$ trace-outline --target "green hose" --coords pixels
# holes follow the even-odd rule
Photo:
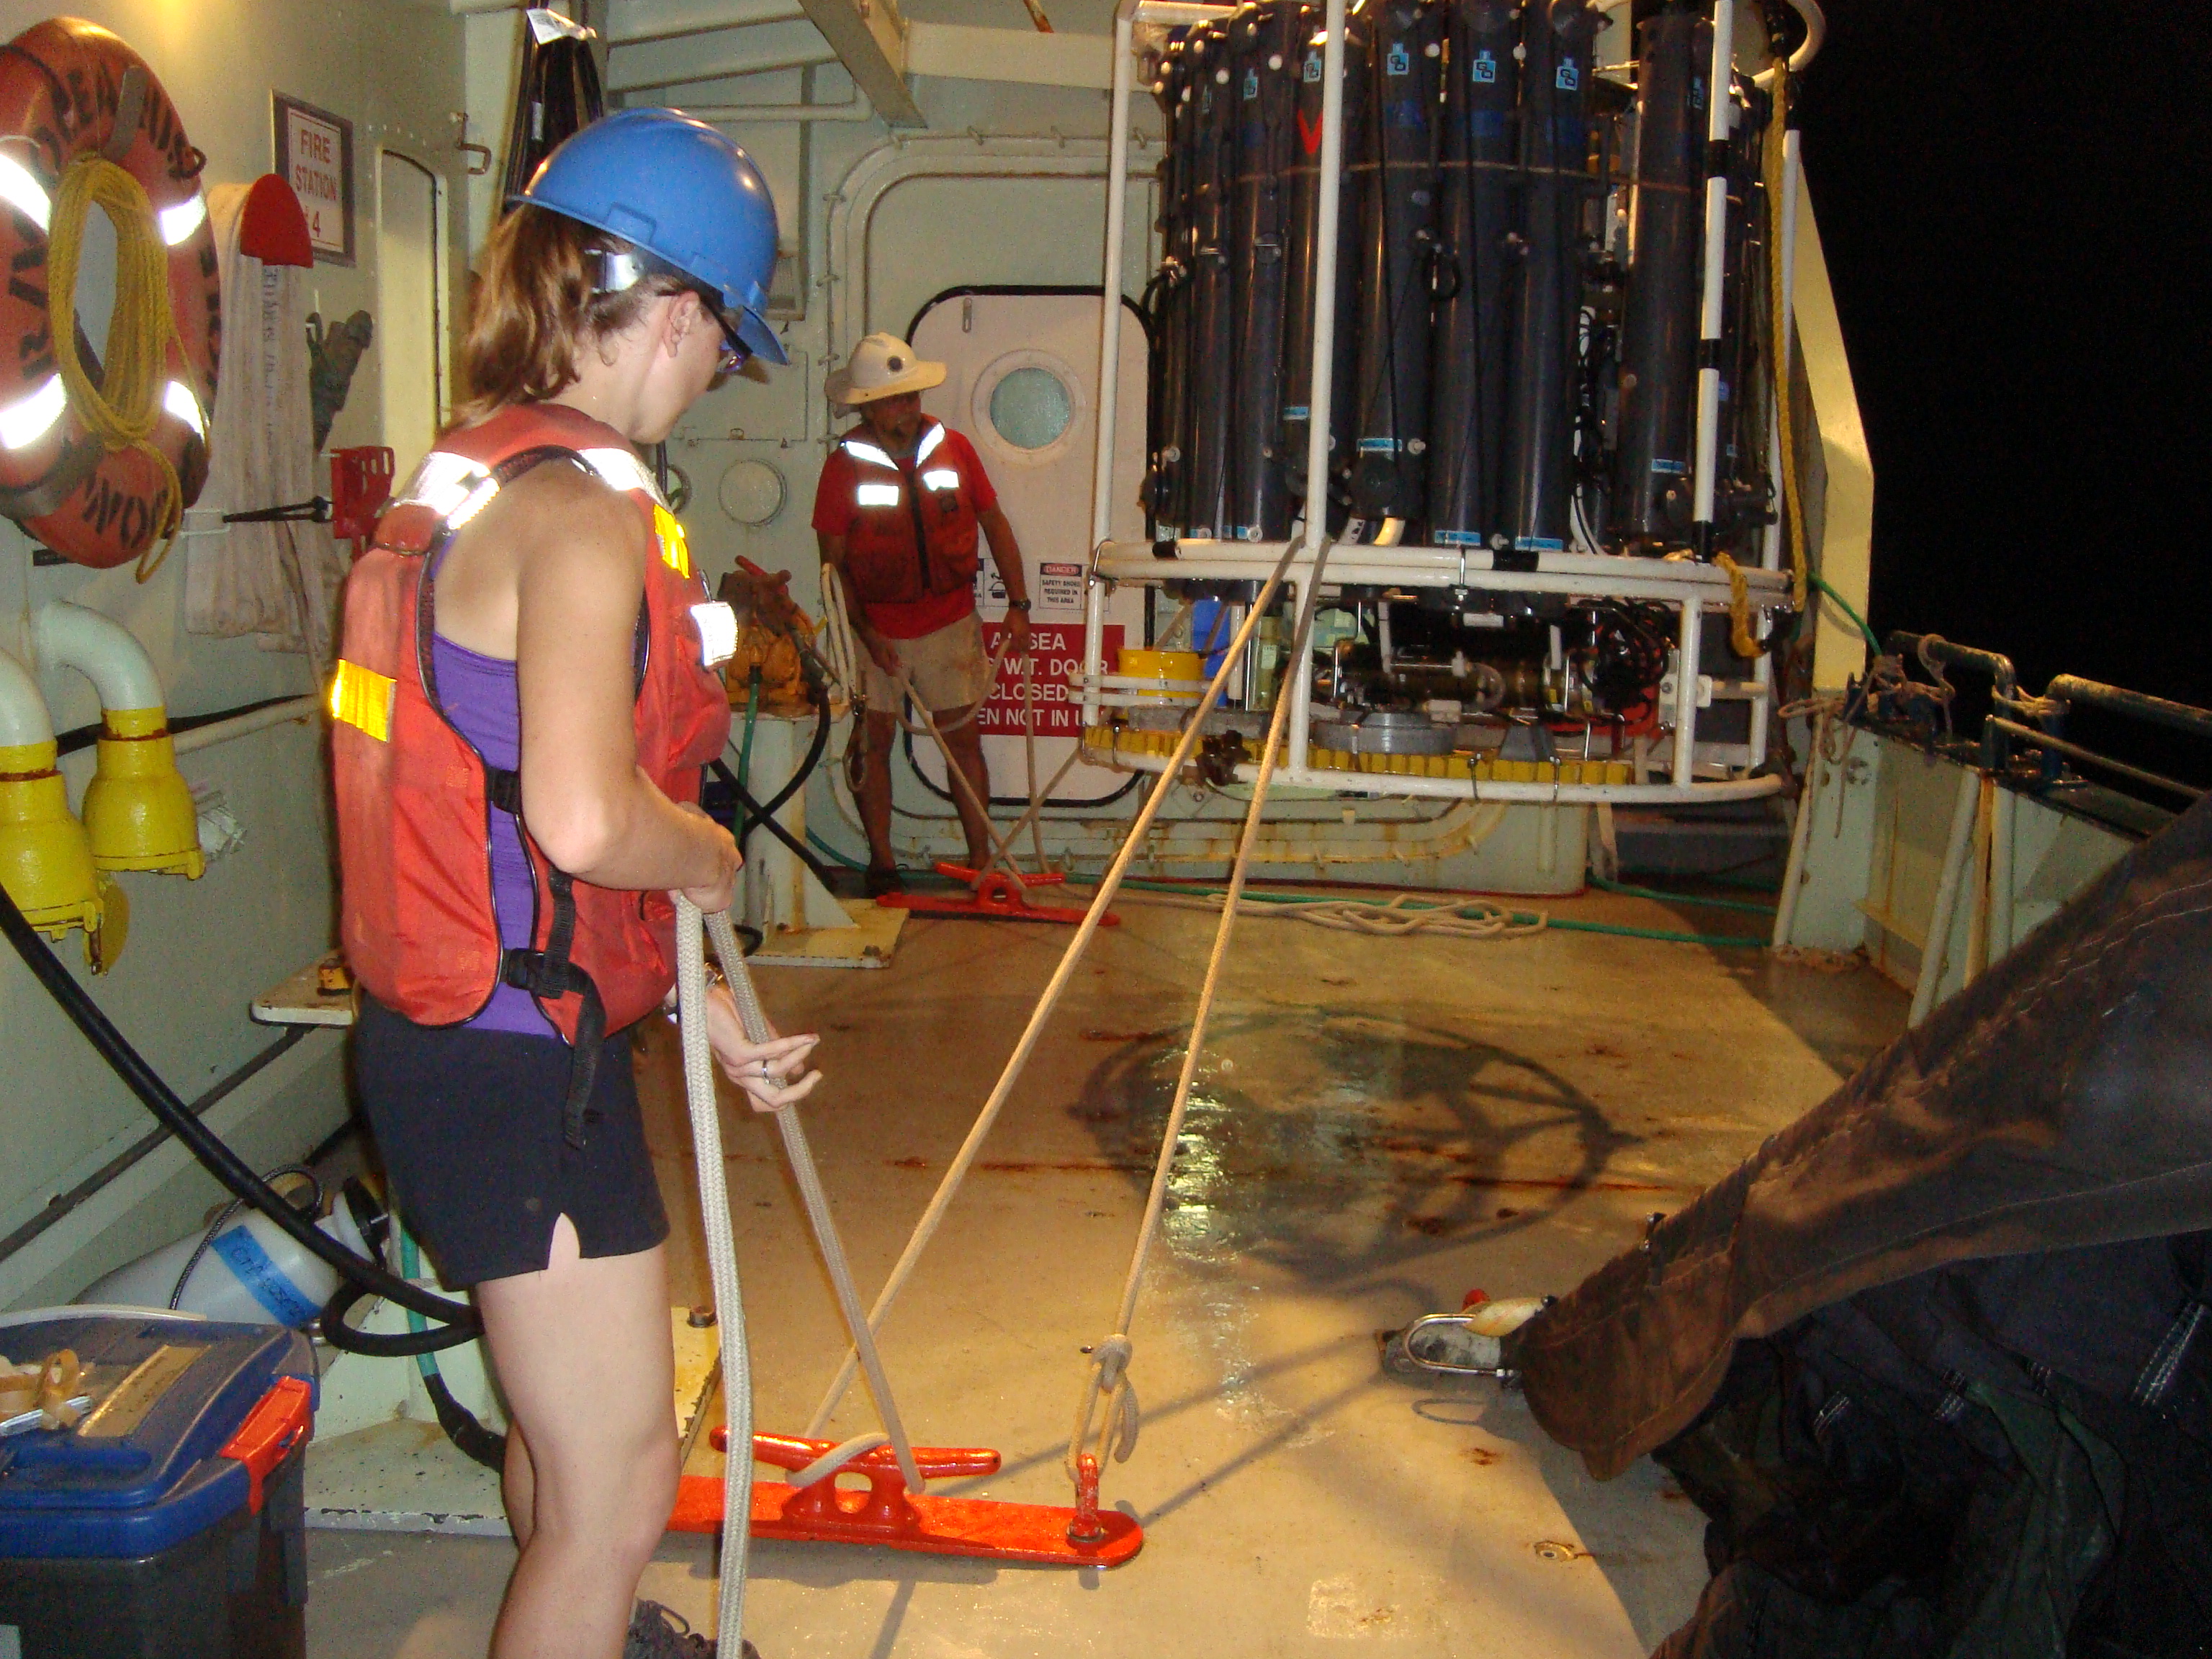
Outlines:
[[[756,727],[761,680],[759,672],[757,669],[749,678],[744,732],[736,775],[739,789],[750,793],[749,774],[750,757]]]
[[[1821,577],[1816,574],[1809,577],[1811,585],[1835,604],[1858,629],[1864,638],[1870,651],[1878,656],[1882,654],[1881,643],[1871,628],[1847,600]]]
[[[865,861],[852,858],[823,839],[810,827],[806,832],[806,839],[816,849],[848,869],[864,872],[869,867]]]
[[[414,1358],[439,1424],[454,1446],[472,1461],[495,1473],[503,1473],[507,1447],[506,1436],[490,1431],[451,1395],[433,1352],[422,1352]],[[420,1255],[415,1239],[395,1212],[392,1222],[398,1240],[401,1277],[411,1282],[420,1275]],[[422,1316],[410,1308],[406,1315],[411,1331],[423,1330]]]
[[[1589,878],[1590,884],[1608,893],[1662,902],[1772,916],[1777,906],[1755,902],[1680,893],[1612,881],[1592,872]]]

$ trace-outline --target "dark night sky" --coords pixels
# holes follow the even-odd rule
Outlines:
[[[2212,477],[2212,410],[2203,344],[2212,289],[2212,31],[2203,0],[2021,0],[2000,7],[1896,0],[1829,0],[1830,40],[1801,88],[1806,172],[1829,261],[1876,477],[1872,620],[1878,632],[1904,626],[2009,653],[2033,690],[2063,670],[2212,707],[2212,563],[2203,509]]]

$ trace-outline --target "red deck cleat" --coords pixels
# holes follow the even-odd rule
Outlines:
[[[1143,1546],[1138,1522],[1117,1511],[1094,1512],[1081,1529],[1096,1540],[1079,1543],[1070,1540],[1078,1511],[1069,1508],[908,1492],[890,1449],[883,1446],[854,1459],[842,1469],[866,1477],[868,1491],[839,1491],[834,1474],[802,1489],[774,1481],[754,1484],[750,1534],[756,1538],[865,1545],[915,1552],[1070,1566],[1114,1566],[1132,1559]],[[721,1480],[688,1475],[682,1480],[670,1530],[714,1534],[723,1523]],[[914,1448],[914,1455],[925,1479],[975,1477],[997,1472],[1000,1455],[991,1449]],[[756,1434],[755,1459],[789,1471],[803,1468],[836,1443],[789,1436]],[[726,1430],[717,1428],[711,1437],[716,1448],[726,1449]]]
[[[1007,872],[994,870],[982,878],[972,894],[963,896],[896,893],[884,895],[876,901],[879,905],[901,908],[915,914],[957,918],[1029,921],[1073,925],[1082,922],[1086,911],[1066,907],[1033,905],[1027,901],[1024,889],[1062,884],[1066,876],[1054,872],[1016,878]],[[935,866],[939,873],[974,886],[979,882],[975,870],[941,861]],[[1109,911],[1100,918],[1100,926],[1117,926],[1120,919]]]

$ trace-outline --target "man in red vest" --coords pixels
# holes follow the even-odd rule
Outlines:
[[[974,795],[953,787],[971,867],[981,867],[991,848],[987,821],[976,803],[989,799],[988,781],[973,711],[989,693],[989,673],[975,600],[980,530],[1008,595],[1005,655],[1017,662],[1029,649],[1030,605],[1020,548],[975,450],[966,438],[921,411],[921,393],[945,380],[945,364],[920,361],[906,341],[879,332],[866,337],[826,385],[831,400],[856,409],[860,422],[841,439],[822,470],[812,520],[823,558],[842,575],[854,632],[867,653],[866,748],[859,801],[871,854],[866,890],[874,896],[899,888],[890,837],[891,797],[889,763],[903,672],[914,696],[931,711]]]

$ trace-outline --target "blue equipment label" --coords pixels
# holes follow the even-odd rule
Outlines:
[[[1401,441],[1385,437],[1361,438],[1358,443],[1358,453],[1395,454],[1402,450],[1403,445]]]
[[[1569,58],[1560,60],[1555,79],[1556,88],[1564,91],[1573,91],[1578,88],[1580,82],[1579,65],[1574,58]]]
[[[1516,551],[1564,551],[1565,544],[1563,540],[1554,538],[1522,537],[1516,538],[1514,545]]]
[[[1481,49],[1475,53],[1471,64],[1471,80],[1475,83],[1492,84],[1496,82],[1498,76],[1498,63],[1492,53],[1488,49]]]
[[[1303,421],[1310,418],[1310,407],[1306,405],[1285,406],[1282,411],[1282,418],[1290,421]]]
[[[1386,74],[1392,76],[1402,76],[1410,73],[1411,63],[1409,49],[1404,42],[1401,41],[1393,44],[1386,56]]]
[[[210,1246],[276,1322],[287,1326],[303,1326],[320,1311],[298,1291],[245,1224],[238,1225],[217,1237]]]
[[[1480,532],[1440,530],[1433,532],[1437,544],[1458,547],[1478,548],[1486,545],[1486,538]]]
[[[1677,460],[1655,459],[1651,464],[1651,471],[1656,473],[1679,476],[1686,475],[1689,469],[1686,463]]]
[[[1323,65],[1322,56],[1318,53],[1310,53],[1304,60],[1302,77],[1305,82],[1317,83],[1322,79]]]
[[[1256,70],[1248,69],[1243,85],[1243,97],[1247,100],[1258,97],[1260,83]]]

